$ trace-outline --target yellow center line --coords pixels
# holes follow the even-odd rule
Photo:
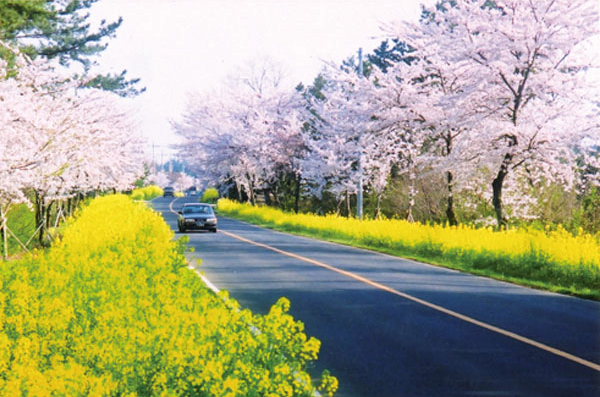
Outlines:
[[[233,233],[221,230],[221,233],[252,245],[270,250],[292,258],[306,262],[351,278],[363,283],[398,296],[443,313],[469,323],[513,339],[561,357],[585,366],[600,372],[600,365],[547,345],[515,333],[478,320],[424,300],[402,292],[352,272],[346,271],[318,261],[282,250],[265,244],[250,240]]]

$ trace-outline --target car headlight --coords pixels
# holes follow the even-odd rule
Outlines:
[[[217,219],[215,218],[207,218],[207,222],[216,223],[217,221]]]

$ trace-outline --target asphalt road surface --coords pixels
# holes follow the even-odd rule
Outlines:
[[[187,233],[196,256],[202,259],[200,269],[217,288],[226,290],[245,307],[256,313],[265,313],[280,296],[290,298],[292,315],[305,324],[307,334],[322,340],[320,356],[312,371],[316,375],[326,367],[340,380],[339,397],[456,396],[600,396],[600,303],[533,290],[377,253],[271,231],[224,217],[219,217],[219,232],[215,234],[204,232]],[[176,231],[176,215],[168,210],[172,199],[158,198],[153,201],[154,208],[163,213],[165,219]],[[193,198],[176,199],[171,205],[175,210]]]

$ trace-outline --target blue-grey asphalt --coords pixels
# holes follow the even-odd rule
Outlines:
[[[600,396],[600,372],[565,358],[464,321],[337,273],[282,254],[246,243],[222,233],[187,232],[196,256],[203,260],[199,268],[214,285],[225,290],[243,306],[257,313],[266,313],[280,296],[290,298],[292,315],[305,324],[307,334],[322,341],[319,359],[311,370],[315,377],[326,367],[340,380],[339,396],[387,397],[408,396]],[[600,365],[600,303],[535,290],[373,252],[276,232],[219,216],[219,229],[354,273],[397,290],[590,361]],[[176,216],[167,209],[171,199],[159,198],[152,201],[155,209],[161,212],[169,225],[176,231]],[[184,203],[193,199],[177,199],[173,206],[176,210]]]

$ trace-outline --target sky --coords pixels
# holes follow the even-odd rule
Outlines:
[[[382,42],[381,24],[397,20],[417,21],[421,10],[420,3],[431,4],[430,0],[140,0],[100,0],[90,11],[92,21],[106,20],[111,22],[122,16],[123,22],[117,33],[117,37],[108,41],[110,47],[97,59],[101,70],[118,73],[125,69],[129,78],[141,78],[140,85],[148,89],[145,93],[129,101],[136,111],[136,117],[142,133],[148,140],[147,150],[151,154],[153,144],[155,161],[166,161],[173,152],[168,148],[177,140],[168,120],[178,120],[184,112],[188,93],[195,92],[208,94],[219,89],[235,71],[253,60],[267,58],[281,65],[286,75],[286,82],[291,89],[299,83],[310,84],[327,62],[339,63],[344,59],[355,54],[360,46],[366,54],[370,52]]]

